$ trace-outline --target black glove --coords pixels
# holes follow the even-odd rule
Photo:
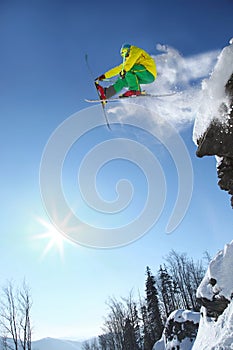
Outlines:
[[[105,76],[103,73],[102,75],[96,78],[95,81],[101,81],[107,78]]]
[[[126,72],[125,70],[124,70],[120,72],[120,76],[123,80],[125,78]]]

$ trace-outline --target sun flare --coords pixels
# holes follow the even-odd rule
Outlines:
[[[37,218],[37,221],[47,230],[35,236],[35,239],[47,239],[47,243],[42,254],[42,259],[53,249],[57,250],[61,258],[63,259],[64,255],[64,243],[65,239],[62,234],[58,231],[54,225],[48,222],[41,218]]]

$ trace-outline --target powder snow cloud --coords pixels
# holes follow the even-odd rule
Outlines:
[[[185,57],[175,49],[166,45],[158,44],[156,47],[160,54],[153,56],[157,66],[158,76],[154,83],[147,85],[142,85],[142,88],[153,94],[165,94],[172,91],[177,91],[176,95],[158,98],[144,98],[132,99],[132,102],[153,110],[154,114],[159,116],[180,129],[187,123],[192,122],[195,118],[195,114],[199,106],[202,94],[201,85],[202,80],[210,75],[216,63],[218,55],[221,51],[214,51],[206,52],[191,56]],[[111,113],[115,114],[114,118],[118,118],[119,121],[124,122],[131,114],[130,100],[128,99],[126,104],[124,100],[121,104],[125,104],[125,112],[121,117],[118,112],[118,107],[113,105],[108,109]]]

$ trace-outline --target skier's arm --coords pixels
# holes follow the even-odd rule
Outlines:
[[[106,78],[110,78],[119,74],[122,70],[122,64],[120,64],[120,65],[113,68],[108,71],[104,74]]]

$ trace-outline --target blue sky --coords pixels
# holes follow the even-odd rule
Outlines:
[[[232,36],[232,18],[233,2],[229,0],[186,1],[180,0],[111,2],[43,1],[0,1],[0,40],[1,44],[0,65],[1,160],[2,167],[1,176],[2,211],[1,226],[1,270],[0,279],[3,285],[8,278],[20,283],[25,278],[31,287],[34,303],[33,308],[34,338],[49,336],[54,337],[84,337],[98,334],[106,309],[105,302],[109,296],[126,296],[131,289],[143,291],[145,267],[149,265],[155,271],[172,248],[196,258],[201,258],[205,249],[214,254],[232,239],[232,213],[228,195],[217,187],[216,163],[214,158],[199,159],[194,156],[196,148],[192,140],[192,122],[181,133],[191,157],[194,174],[194,189],[189,209],[180,226],[170,235],[165,234],[165,227],[176,197],[176,182],[174,166],[160,148],[155,148],[155,152],[161,152],[160,156],[168,181],[168,188],[171,196],[157,224],[142,238],[134,243],[121,248],[106,250],[99,250],[82,247],[67,241],[63,242],[63,255],[59,251],[59,245],[55,244],[48,250],[51,237],[35,239],[47,229],[40,222],[49,222],[40,196],[39,179],[39,167],[44,148],[52,132],[71,115],[87,107],[84,98],[96,96],[83,56],[88,53],[93,72],[97,76],[120,62],[119,51],[122,42],[128,42],[143,48],[153,55],[157,55],[156,45],[160,43],[175,47],[185,57],[222,49]],[[75,151],[78,159],[92,143],[110,138],[104,126],[75,148],[68,162],[67,172],[76,173]],[[109,188],[104,181],[99,183],[104,194],[109,194]],[[135,173],[133,166],[128,164],[124,175]],[[128,130],[121,127],[118,133],[131,134]],[[142,180],[139,172],[134,179],[136,184]],[[145,197],[142,191],[137,196],[137,201]],[[140,191],[145,187],[141,184]]]

